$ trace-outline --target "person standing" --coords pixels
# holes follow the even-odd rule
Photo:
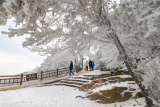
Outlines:
[[[71,60],[69,68],[70,70],[69,74],[71,77],[71,72],[74,76],[73,70],[72,72],[73,68],[73,62]]]
[[[92,61],[92,70],[94,70],[95,63]]]
[[[92,61],[90,59],[89,64],[89,69],[92,70]]]
[[[87,72],[88,70],[88,64],[87,60],[85,64],[86,70]]]

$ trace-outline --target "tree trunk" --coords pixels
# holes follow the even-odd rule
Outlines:
[[[153,104],[153,100],[151,99],[157,100],[155,99],[154,98],[151,90],[147,89],[145,89],[144,85],[142,83],[143,80],[141,76],[136,74],[136,70],[134,69],[133,65],[129,59],[129,58],[124,48],[119,40],[118,35],[117,37],[116,33],[114,29],[111,35],[112,38],[115,44],[119,51],[119,52],[121,55],[125,55],[126,57],[125,61],[124,62],[126,66],[128,69],[128,71],[132,77],[138,85],[140,87],[141,91],[145,98],[146,102],[148,106],[149,107],[158,107],[158,104],[157,106]]]

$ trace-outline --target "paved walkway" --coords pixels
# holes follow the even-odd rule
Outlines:
[[[70,77],[71,76],[63,76],[65,77],[61,77],[48,80],[35,83],[26,85],[18,86],[4,87],[0,88],[0,91],[12,90],[24,88],[32,86],[41,84],[50,82],[62,79]],[[91,71],[83,71],[81,72],[77,73],[73,76],[79,75],[90,72]]]

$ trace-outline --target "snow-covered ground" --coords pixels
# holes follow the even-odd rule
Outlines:
[[[144,98],[140,98],[135,100],[133,99],[127,100],[129,101],[115,103],[111,104],[100,104],[90,100],[87,98],[82,99],[82,98],[76,96],[84,96],[88,93],[87,92],[81,91],[79,91],[79,89],[74,87],[62,86],[52,85],[54,86],[46,86],[42,85],[42,87],[33,86],[31,87],[20,89],[15,90],[1,91],[0,94],[0,107],[133,107],[143,107],[146,105],[145,102]],[[97,75],[104,73],[108,73],[106,72],[95,71],[91,72],[88,72],[90,73],[80,75],[80,76],[87,75]],[[106,85],[106,88],[110,89],[109,87],[112,87],[112,85]],[[101,87],[100,87],[100,90],[103,89],[101,90],[106,89]],[[96,90],[98,90],[97,87]]]

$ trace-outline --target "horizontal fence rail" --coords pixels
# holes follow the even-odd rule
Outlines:
[[[46,71],[42,71],[37,73],[27,74],[23,74],[23,73],[20,75],[14,75],[0,76],[0,84],[12,84],[16,83],[22,85],[23,82],[26,82],[34,80],[43,80],[45,78],[53,77],[58,78],[60,76],[67,75],[65,74],[69,73],[69,68],[57,68],[56,70]],[[79,72],[79,68],[80,67],[76,66],[73,68],[73,72]]]

